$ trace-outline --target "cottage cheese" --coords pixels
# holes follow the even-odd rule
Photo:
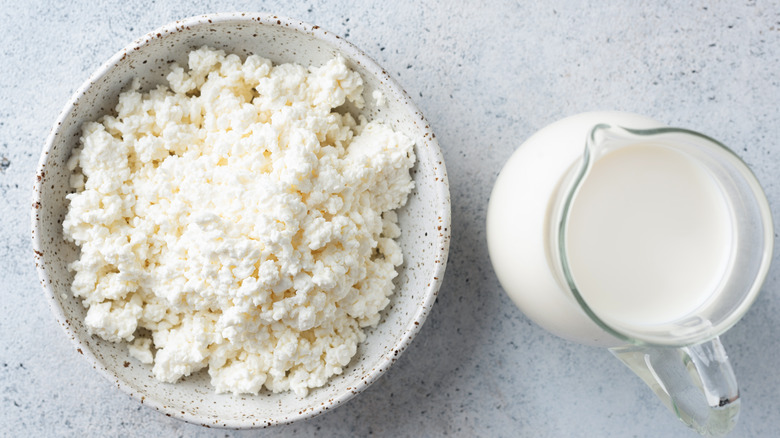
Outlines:
[[[188,70],[174,64],[167,78],[171,88],[160,86],[148,93],[139,92],[137,83],[120,95],[114,114],[84,125],[80,144],[69,161],[75,193],[68,196],[70,206],[63,224],[65,238],[81,246],[80,258],[69,266],[75,274],[71,292],[88,308],[85,323],[90,332],[112,342],[128,341],[129,353],[142,363],[152,363],[155,378],[170,383],[206,367],[217,392],[257,393],[264,387],[274,392],[291,390],[301,394],[325,384],[329,377],[341,373],[365,338],[363,329],[377,324],[392,292],[396,266],[402,263],[402,254],[395,240],[400,234],[394,209],[404,205],[413,185],[409,172],[415,160],[412,140],[384,125],[334,111],[348,100],[362,108],[362,79],[339,57],[318,68],[289,64],[275,65],[255,54],[244,59],[205,47],[189,53]]]

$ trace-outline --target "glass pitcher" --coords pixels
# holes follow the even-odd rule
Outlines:
[[[665,127],[648,119],[622,113],[588,113],[552,126],[545,141],[545,129],[529,141],[520,167],[510,159],[496,183],[488,211],[488,237],[491,259],[503,286],[519,307],[540,325],[564,337],[584,343],[605,346],[636,373],[682,421],[703,435],[721,436],[733,428],[739,414],[739,392],[734,373],[718,336],[736,323],[755,300],[770,265],[773,241],[772,220],[767,200],[753,173],[732,151],[711,138],[689,130]],[[512,254],[497,240],[511,241],[505,221],[512,222],[513,210],[504,208],[509,198],[519,196],[529,208],[513,224],[531,236],[540,223],[546,273],[540,274],[540,264],[525,272],[512,264]],[[578,147],[562,145],[561,131],[570,136],[586,127]],[[515,253],[531,261],[533,250]],[[686,293],[691,284],[696,286],[696,293]],[[671,293],[657,290],[667,284]],[[620,174],[624,180],[608,179]],[[534,240],[524,239],[533,248]]]

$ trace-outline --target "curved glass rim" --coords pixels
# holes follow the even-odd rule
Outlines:
[[[746,163],[732,150],[718,141],[706,135],[685,128],[665,127],[646,129],[634,129],[616,125],[601,123],[592,127],[588,134],[584,152],[573,179],[567,188],[560,215],[557,219],[557,241],[555,247],[558,253],[558,259],[565,282],[578,304],[588,317],[607,333],[623,341],[636,345],[644,345],[677,347],[700,343],[713,339],[729,329],[740,320],[755,300],[768,272],[773,250],[773,223],[771,213],[766,196],[757,179]],[[603,131],[622,131],[637,137],[647,137],[665,134],[681,134],[690,135],[705,141],[727,153],[744,177],[754,193],[761,215],[761,221],[764,225],[764,243],[761,264],[749,291],[732,313],[705,332],[665,339],[654,336],[645,337],[627,333],[604,321],[588,304],[580,292],[570,270],[566,247],[566,233],[572,204],[581,186],[593,167],[597,133]]]

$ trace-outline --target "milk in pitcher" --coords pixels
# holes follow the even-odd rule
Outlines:
[[[732,227],[729,207],[718,183],[705,168],[682,152],[657,144],[639,144],[610,151],[596,160],[575,196],[571,206],[565,240],[569,269],[581,295],[590,308],[606,322],[627,323],[633,325],[660,324],[682,318],[692,313],[712,296],[727,271],[732,245]]]
[[[665,126],[649,118],[620,112],[594,112],[572,116],[542,128],[515,151],[502,169],[492,191],[487,214],[487,239],[491,262],[506,293],[525,314],[548,331],[580,343],[608,347],[612,353],[636,373],[685,424],[704,435],[719,436],[729,432],[736,423],[740,407],[739,390],[734,373],[719,337],[743,316],[757,296],[770,265],[774,238],[770,208],[759,183],[748,167],[728,147],[698,132]]]

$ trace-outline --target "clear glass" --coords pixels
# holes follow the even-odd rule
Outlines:
[[[602,329],[625,342],[625,346],[609,349],[642,378],[680,419],[702,434],[717,436],[727,433],[736,422],[739,410],[739,392],[732,369],[718,336],[734,325],[744,314],[755,299],[769,268],[773,246],[773,227],[769,207],[764,193],[755,177],[744,162],[724,145],[700,133],[678,128],[664,128],[640,130],[600,124],[592,128],[588,136],[584,153],[562,182],[551,211],[553,263],[559,282],[569,291],[585,313]],[[589,176],[595,162],[608,153],[619,149],[650,143],[676,149],[701,164],[718,183],[730,210],[734,239],[726,271],[709,299],[693,312],[675,320],[657,324],[636,324],[599,315],[583,297],[570,270],[566,243],[571,207],[583,183]]]

